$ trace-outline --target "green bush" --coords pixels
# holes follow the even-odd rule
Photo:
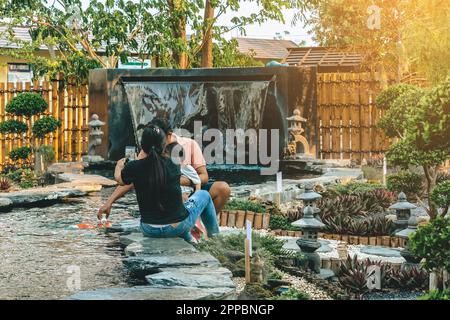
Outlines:
[[[444,208],[444,209],[449,207],[450,205],[450,180],[449,180],[442,182],[435,186],[432,191],[431,194],[431,200],[436,203],[439,207]],[[446,213],[445,211],[444,214]],[[450,238],[449,241],[450,243]]]
[[[280,294],[280,295],[273,298],[275,300],[309,300],[311,299],[310,295],[303,291],[301,291],[295,288],[291,287],[286,291]]]
[[[387,180],[387,188],[391,191],[398,192],[396,193],[404,192],[409,197],[420,194],[422,190],[423,182],[423,178],[420,174],[409,171],[400,171],[400,172],[388,175]]]
[[[11,151],[9,154],[9,158],[14,161],[20,160],[18,159],[24,160],[28,159],[32,152],[32,149],[29,147],[25,146],[23,147],[19,147],[12,150]]]
[[[266,211],[265,207],[261,204],[257,202],[250,201],[246,200],[234,199],[229,201],[228,201],[224,208],[226,210],[245,210],[260,213],[265,213]]]
[[[24,189],[29,188],[36,186],[37,178],[34,172],[30,169],[16,169],[18,170],[10,171],[6,176],[20,186],[20,187]]]
[[[380,108],[390,108],[396,99],[403,94],[409,92],[414,91],[418,89],[416,86],[408,84],[401,83],[399,84],[393,85],[384,90],[376,97],[375,104]]]
[[[420,226],[416,232],[411,235],[409,243],[411,252],[416,256],[420,258],[424,258],[423,266],[427,271],[431,272],[435,270],[445,269],[445,270],[450,271],[450,247],[449,243],[450,235],[450,218],[438,216],[429,223],[423,226]]]
[[[19,116],[23,116],[28,117],[42,113],[46,110],[48,106],[46,102],[42,96],[36,93],[25,92],[18,95],[11,100],[6,106],[6,112]]]
[[[299,229],[291,225],[291,224],[288,218],[282,215],[271,215],[270,218],[269,224],[269,228],[272,230],[280,229],[285,230],[295,231]]]
[[[0,123],[0,133],[4,134],[15,133],[19,134],[27,132],[28,128],[28,127],[24,122],[17,120],[11,119]]]
[[[439,291],[437,290],[433,290],[422,296],[417,299],[422,300],[450,300],[450,289],[446,289],[448,290]]]
[[[61,122],[53,117],[54,116],[45,116],[35,121],[33,126],[32,131],[35,136],[39,138],[43,138],[46,134],[56,131],[59,126]]]
[[[336,185],[333,189],[340,195],[355,195],[370,192],[379,189],[385,189],[384,185],[378,184],[367,183],[357,182],[351,182],[344,185],[340,184]]]

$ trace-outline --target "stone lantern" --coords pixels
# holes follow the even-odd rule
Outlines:
[[[407,198],[405,193],[404,192],[400,192],[398,196],[398,201],[389,207],[389,209],[395,210],[397,219],[396,219],[395,223],[397,226],[399,230],[406,228],[408,225],[408,220],[410,219],[411,215],[411,210],[417,208],[415,205],[407,201]]]
[[[418,225],[418,221],[417,216],[413,213],[408,220],[408,224],[406,228],[402,230],[395,233],[396,236],[405,240],[405,245],[404,250],[401,251],[400,254],[406,261],[406,265],[415,265],[419,263],[420,262],[420,258],[415,257],[409,250],[409,239],[410,235],[411,235],[417,231]]]
[[[298,200],[302,200],[304,205],[304,207],[310,206],[313,210],[314,217],[320,221],[322,221],[321,220],[318,214],[320,210],[317,206],[317,201],[322,198],[322,196],[314,191],[312,185],[309,185],[305,186],[305,192],[301,194],[297,197]]]
[[[303,136],[304,130],[302,123],[307,122],[307,119],[303,118],[299,109],[295,109],[292,116],[286,118],[288,124],[288,128],[289,140],[288,147],[289,153],[296,154],[302,153],[305,154],[310,154],[310,150],[309,144],[305,137]]]
[[[326,226],[314,217],[314,210],[312,206],[306,205],[303,210],[304,216],[300,219],[292,223],[292,225],[301,229],[303,233],[303,236],[297,240],[297,244],[300,248],[302,253],[304,254],[308,261],[308,266],[312,271],[316,273],[320,273],[320,268],[321,266],[320,261],[320,257],[315,251],[322,246],[318,240],[318,232]]]
[[[99,162],[105,160],[101,156],[97,155],[95,150],[97,146],[101,145],[102,141],[103,132],[101,128],[104,124],[105,126],[105,122],[99,120],[98,114],[94,114],[91,116],[91,120],[88,124],[90,129],[89,137],[90,135],[88,150],[88,155],[83,157],[83,161],[88,162]]]

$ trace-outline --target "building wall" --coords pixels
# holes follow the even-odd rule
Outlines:
[[[8,78],[8,63],[26,63],[28,62],[22,59],[18,59],[8,56],[4,55],[0,55],[0,83],[6,83]],[[49,56],[48,52],[42,51],[44,52],[40,52],[36,53],[36,55],[45,57],[49,57]]]

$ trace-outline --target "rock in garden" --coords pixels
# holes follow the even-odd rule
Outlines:
[[[210,268],[212,267],[194,266],[196,267],[184,268],[167,268],[158,273],[152,274],[145,277],[148,284],[154,287],[158,286],[167,287],[179,286],[186,287],[211,288],[222,287],[236,288],[231,278],[232,274],[229,270],[222,267],[216,268],[218,267]]]
[[[234,288],[227,287],[207,288],[185,287],[163,287],[141,286],[135,286],[137,287],[123,288],[108,288],[89,291],[79,292],[67,298],[69,300],[207,300],[235,299],[235,292]]]
[[[147,256],[127,257],[123,262],[130,272],[138,274],[148,274],[153,272],[157,269],[166,268],[172,268],[192,266],[212,266],[219,267],[220,265],[219,261],[210,254],[202,252],[194,252],[187,254],[164,254]]]

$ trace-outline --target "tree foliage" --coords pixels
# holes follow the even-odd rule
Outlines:
[[[211,46],[216,51],[214,56],[220,59],[215,65],[222,66],[225,62],[233,65],[252,64],[250,59],[246,58],[224,42],[224,35],[236,30],[245,36],[245,27],[250,24],[259,24],[269,20],[284,22],[283,9],[296,8],[303,13],[315,0],[302,1],[298,0],[258,0],[256,10],[248,14],[241,14],[241,7],[244,0],[221,0],[207,1],[212,10],[212,15],[201,15],[205,8],[205,2],[197,0],[140,0],[136,1],[114,0],[90,0],[84,8],[81,0],[62,0],[49,2],[43,1],[30,1],[24,2],[0,0],[0,16],[4,18],[2,22],[9,27],[3,37],[18,45],[20,49],[1,52],[3,53],[29,60],[37,76],[44,75],[54,76],[61,70],[67,75],[76,75],[79,82],[86,81],[89,69],[100,67],[116,67],[120,59],[123,63],[132,55],[144,59],[154,57],[160,66],[188,68],[198,64],[203,65],[202,50],[214,40],[220,45]],[[32,39],[31,43],[21,41],[15,38],[13,30],[14,26],[24,26],[29,28]],[[36,57],[35,51],[42,46],[48,46],[52,58]],[[232,15],[231,19],[222,24],[218,24],[225,14]],[[236,61],[231,60],[236,53]],[[188,38],[187,31],[191,33]]]
[[[307,23],[314,40],[321,45],[335,47],[343,50],[356,51],[363,55],[365,67],[378,71],[397,74],[399,81],[403,74],[413,72],[423,73],[431,83],[435,84],[445,79],[450,73],[450,2],[446,0],[411,0],[407,1],[397,0],[390,1],[380,0],[329,0],[317,2]],[[371,17],[378,13],[374,10],[377,6],[380,10],[380,26],[369,27]]]
[[[389,107],[387,111],[380,121],[380,125],[388,136],[396,137],[397,141],[393,143],[387,153],[387,157],[391,164],[406,169],[411,165],[422,166],[427,182],[427,191],[428,197],[436,183],[438,168],[450,155],[450,144],[448,140],[449,127],[449,114],[445,112],[449,107],[448,91],[449,85],[448,80],[442,84],[438,85],[426,92],[419,88],[403,85],[393,86],[381,92],[376,101],[377,105]],[[430,215],[433,219],[437,214],[437,208],[429,197]]]
[[[410,251],[416,256],[425,259],[423,264],[426,269],[431,272],[442,269],[450,271],[450,248],[449,244],[450,234],[450,218],[438,217],[429,223],[419,228],[410,238]]]

